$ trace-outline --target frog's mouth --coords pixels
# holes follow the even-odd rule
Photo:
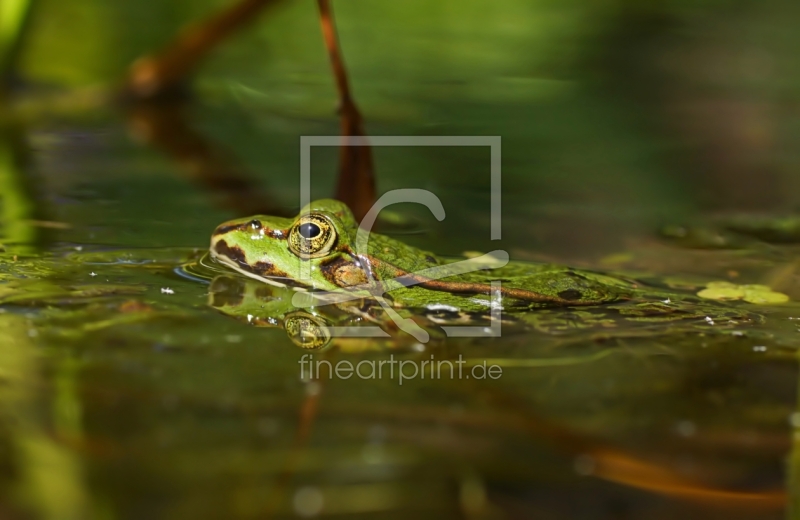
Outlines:
[[[227,267],[232,269],[237,272],[248,277],[252,278],[264,283],[279,287],[286,287],[289,285],[266,277],[240,267],[237,263],[222,255],[219,255],[212,252],[211,256],[214,260]]]
[[[261,261],[251,264],[247,262],[246,256],[242,250],[235,246],[230,246],[223,240],[218,240],[213,243],[209,251],[212,259],[227,267],[232,269],[239,273],[267,284],[279,287],[285,287],[292,286],[299,290],[304,290],[299,284],[285,273],[279,270],[272,264],[267,262]]]

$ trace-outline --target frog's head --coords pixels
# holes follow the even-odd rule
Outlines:
[[[300,211],[298,217],[291,219],[260,215],[226,222],[217,227],[211,238],[210,254],[218,261],[248,276],[270,283],[280,283],[277,279],[283,278],[322,289],[332,290],[337,287],[325,278],[320,268],[324,262],[329,262],[332,256],[350,251],[350,245],[356,234],[357,224],[351,212],[344,203],[329,199],[323,199],[311,203]],[[311,279],[301,279],[302,273],[310,273]]]

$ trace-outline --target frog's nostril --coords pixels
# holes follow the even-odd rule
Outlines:
[[[262,228],[262,223],[257,219],[253,219],[247,224],[254,230],[258,230]]]

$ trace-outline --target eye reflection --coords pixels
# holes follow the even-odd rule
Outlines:
[[[284,328],[291,341],[300,348],[312,350],[318,350],[328,346],[331,342],[331,335],[326,321],[321,318],[302,311],[299,311],[288,315],[284,319]]]

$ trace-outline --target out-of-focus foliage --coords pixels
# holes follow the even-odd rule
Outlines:
[[[520,0],[491,3],[477,0],[407,1],[334,1],[337,23],[355,94],[371,134],[441,134],[502,135],[504,178],[513,180],[515,189],[505,195],[510,207],[540,208],[561,207],[562,215],[547,215],[556,228],[578,230],[569,220],[579,213],[617,211],[623,225],[656,226],[675,210],[721,209],[790,210],[800,204],[800,133],[795,108],[800,102],[800,67],[795,57],[800,39],[794,20],[800,19],[800,6],[793,0],[728,0],[643,2]],[[287,0],[264,13],[261,19],[220,47],[200,69],[195,85],[206,111],[197,124],[269,180],[274,189],[294,194],[295,148],[298,134],[336,133],[335,95],[314,2]],[[137,56],[162,48],[182,26],[229,4],[225,1],[39,0],[22,56],[22,73],[31,80],[70,87],[114,83]],[[380,190],[413,184],[475,194],[485,188],[483,175],[475,169],[486,164],[478,150],[430,151],[412,157],[387,149],[376,151]],[[475,249],[472,237],[453,248]],[[331,150],[319,152],[325,162],[335,161]],[[549,241],[547,232],[539,231],[535,241]],[[329,196],[324,183],[315,196]],[[565,248],[573,247],[574,239],[566,239]]]
[[[0,5],[0,73],[5,74],[13,61],[14,55],[18,45],[32,1],[33,0],[4,0]]]

